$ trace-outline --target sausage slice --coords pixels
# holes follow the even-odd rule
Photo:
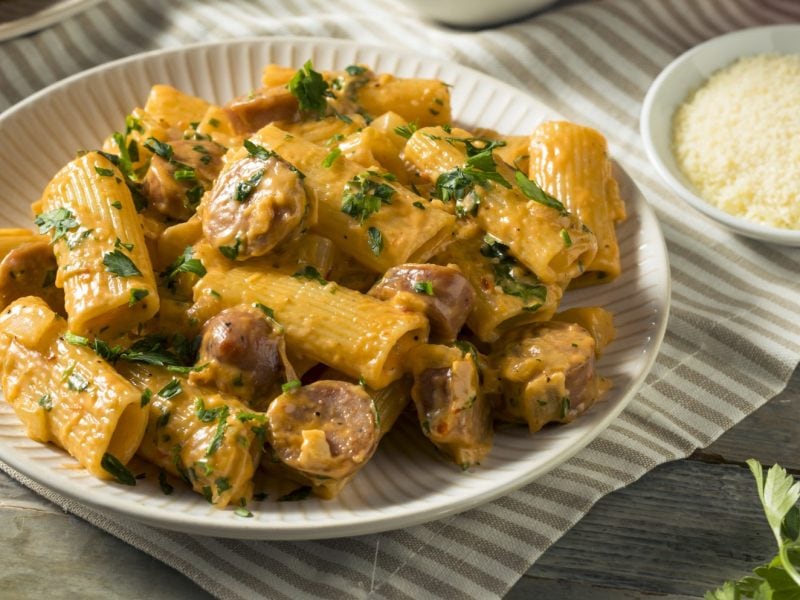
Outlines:
[[[456,268],[432,264],[415,264],[409,263],[389,268],[379,282],[374,285],[368,294],[383,300],[391,299],[400,292],[410,292],[415,294],[424,305],[424,311],[430,322],[432,340],[446,343],[454,340],[465,321],[473,305],[475,293],[467,279]]]
[[[42,240],[23,244],[11,250],[0,263],[0,309],[19,298],[26,296],[38,296],[45,300],[52,310],[64,316],[66,315],[64,304],[64,294],[62,289],[54,286],[58,266],[51,246],[47,241]]]

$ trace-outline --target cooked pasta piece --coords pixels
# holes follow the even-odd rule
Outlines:
[[[13,249],[23,244],[41,240],[50,241],[44,236],[36,234],[27,229],[19,228],[0,228],[0,260],[6,256]]]
[[[530,138],[529,155],[529,177],[548,193],[562,201],[597,237],[598,250],[594,258],[585,264],[585,273],[574,283],[583,285],[613,280],[620,274],[620,258],[614,223],[624,217],[624,205],[621,201],[609,158],[607,143],[603,135],[591,128],[564,121],[549,121],[539,125]]]
[[[439,195],[455,201],[454,211],[464,217],[473,215],[480,226],[509,248],[512,255],[527,267],[544,283],[566,283],[583,272],[584,267],[594,256],[597,249],[594,235],[583,228],[577,218],[568,214],[558,205],[527,198],[519,186],[519,175],[502,162],[496,162],[488,151],[480,151],[486,142],[471,136],[467,131],[453,129],[450,133],[441,128],[427,128],[416,131],[405,146],[404,155],[422,174],[437,185]]]
[[[304,174],[304,184],[316,198],[319,216],[312,230],[332,240],[340,250],[354,257],[366,266],[382,272],[388,267],[407,262],[426,261],[448,238],[455,218],[432,204],[424,211],[413,204],[422,200],[407,189],[395,183],[393,176],[383,176],[341,157],[326,166],[327,149],[290,135],[270,124],[250,139],[255,144],[277,154]]]
[[[470,329],[481,341],[492,342],[505,332],[529,323],[548,320],[553,316],[563,295],[563,287],[556,283],[544,284],[508,254],[506,247],[490,237],[482,237],[479,229],[470,234],[465,232],[462,238],[450,245],[434,259],[443,264],[455,264],[470,283],[475,293],[473,305],[466,322]]]
[[[141,441],[147,424],[147,411],[140,405],[140,392],[86,345],[87,340],[68,335],[66,321],[55,313],[40,298],[26,297],[15,301],[0,314],[0,354],[3,394],[24,425],[28,436],[37,441],[54,443],[68,452],[93,475],[102,478],[115,477],[124,483],[134,484],[132,476],[125,473],[123,465],[133,456]]]
[[[58,267],[56,286],[63,288],[70,329],[77,334],[112,339],[147,321],[158,311],[159,301],[155,280],[141,225],[129,191],[123,180],[123,176],[108,159],[96,152],[90,152],[70,163],[60,171],[48,185],[42,197],[42,212],[36,219],[40,232],[51,234]]]
[[[411,312],[324,280],[313,270],[304,270],[294,276],[254,267],[246,263],[228,270],[211,268],[195,287],[196,315],[201,322],[225,308],[239,304],[259,304],[269,310],[284,328],[288,349],[330,366],[354,378],[363,377],[370,387],[381,388],[402,376],[407,353],[428,338],[428,321],[418,312]],[[219,298],[206,294],[208,289],[214,290]]]
[[[163,121],[180,134],[171,136],[167,139],[179,139],[185,130],[194,128],[190,124],[200,122],[208,110],[210,103],[201,98],[187,94],[169,85],[156,84],[151,89],[144,107],[144,111],[153,118]]]
[[[138,451],[138,455],[181,479],[218,508],[223,508],[231,502],[244,505],[251,499],[253,488],[252,479],[261,456],[266,432],[266,415],[253,411],[236,399],[212,389],[192,385],[183,378],[175,377],[163,368],[129,363],[120,363],[119,370],[138,388],[137,395],[149,413],[149,423]]]

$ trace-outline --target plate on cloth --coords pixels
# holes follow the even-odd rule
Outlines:
[[[28,440],[9,404],[0,403],[0,459],[37,482],[75,500],[159,527],[199,534],[255,539],[314,539],[372,533],[422,523],[472,508],[521,487],[577,453],[609,425],[633,397],[654,362],[666,328],[669,300],[669,269],[664,240],[653,212],[624,169],[617,167],[618,179],[630,216],[618,229],[624,272],[614,283],[568,293],[564,306],[600,305],[615,313],[619,336],[599,362],[599,371],[613,380],[614,387],[604,400],[570,425],[553,427],[531,435],[525,427],[503,427],[496,436],[494,448],[484,464],[466,472],[438,457],[413,424],[401,422],[384,440],[374,458],[335,501],[311,498],[298,502],[276,502],[270,499],[252,503],[253,518],[240,518],[231,510],[216,510],[198,494],[177,486],[173,495],[165,496],[152,476],[140,481],[132,488],[96,479],[76,466],[76,462],[59,449]],[[0,208],[3,227],[31,227],[31,202],[37,199],[50,178],[81,149],[98,147],[107,134],[124,126],[124,117],[133,107],[143,105],[151,85],[164,82],[217,103],[256,88],[262,67],[271,62],[299,67],[309,58],[318,69],[340,69],[355,62],[371,65],[375,70],[410,77],[434,77],[452,84],[453,111],[459,124],[490,128],[506,133],[530,133],[541,120],[559,115],[521,90],[464,67],[396,49],[365,46],[346,41],[299,38],[266,38],[241,40],[151,52],[101,66],[69,78],[32,96],[0,116]]]
[[[10,0],[0,0],[0,41],[5,41],[41,29],[89,8],[102,0],[27,0],[23,2],[14,2]]]

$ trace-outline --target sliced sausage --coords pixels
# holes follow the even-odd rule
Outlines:
[[[239,305],[222,311],[204,323],[196,365],[201,369],[190,374],[190,383],[212,385],[221,391],[237,396],[254,409],[264,411],[270,400],[281,394],[281,384],[288,379],[294,379],[295,374],[286,356],[284,337],[280,326],[256,307],[245,305]]]
[[[495,345],[489,358],[493,373],[499,379],[502,391],[495,404],[495,416],[502,420],[527,423],[532,431],[537,431],[550,422],[569,422],[593,405],[605,386],[595,369],[595,339],[582,327],[573,323],[545,322],[514,330],[500,339]]]
[[[295,116],[298,110],[298,101],[285,85],[265,87],[234,99],[223,107],[238,133],[252,133],[274,121],[289,120]]]
[[[194,213],[203,193],[210,188],[223,166],[222,157],[226,148],[214,142],[203,140],[180,140],[168,143],[172,150],[172,158],[168,160],[158,155],[152,156],[150,165],[143,181],[142,191],[148,200],[149,206],[159,213],[176,221],[185,221]]]
[[[492,425],[490,404],[481,391],[478,367],[472,354],[452,347],[426,345],[418,351],[414,360],[414,384],[412,388],[412,398],[416,406],[423,433],[442,451],[463,467],[479,463],[490,450],[492,442]]]
[[[64,306],[64,294],[62,289],[55,287],[55,280],[58,267],[51,244],[43,240],[23,244],[11,250],[0,263],[0,309],[19,298],[27,296],[37,296],[45,300],[52,310],[65,317],[66,313]]]
[[[393,297],[399,292],[414,292],[425,305],[425,313],[431,325],[431,341],[446,342],[453,341],[462,327],[473,305],[475,293],[468,280],[456,268],[432,264],[414,264],[410,263],[393,267],[386,271],[382,279],[374,285],[369,294],[380,299],[387,300]]]
[[[376,450],[380,435],[380,430],[372,398],[361,386],[342,381],[321,380],[283,394],[272,402],[267,412],[269,422],[268,439],[276,458],[291,469],[295,469],[308,476],[341,479],[353,475],[366,463]]]
[[[234,250],[225,256],[242,260],[251,257],[264,255],[281,242],[294,234],[302,225],[308,206],[308,199],[299,174],[292,166],[275,156],[265,159],[248,156],[237,161],[221,174],[204,202],[203,213],[203,233],[207,240],[217,248],[230,248]]]

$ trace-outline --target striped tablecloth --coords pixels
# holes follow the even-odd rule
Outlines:
[[[681,457],[710,442],[783,388],[800,357],[800,251],[735,238],[684,206],[658,179],[646,160],[637,128],[641,101],[655,75],[678,54],[701,41],[743,27],[799,20],[800,5],[792,0],[614,0],[559,6],[526,20],[484,31],[455,31],[423,21],[401,3],[387,0],[185,0],[107,0],[79,15],[30,36],[0,44],[0,110],[49,84],[99,63],[147,50],[203,41],[254,35],[296,35],[347,38],[416,49],[481,70],[532,93],[571,119],[594,126],[608,135],[613,155],[623,163],[655,207],[667,240],[673,279],[672,311],[663,349],[642,391],[617,421],[576,457],[529,486],[482,507],[438,522],[389,533],[330,541],[297,543],[241,542],[160,531],[91,510],[41,488],[3,465],[8,472],[63,507],[175,567],[219,598],[352,598],[500,597],[557,538],[580,519],[601,496],[638,478],[658,464]]]

